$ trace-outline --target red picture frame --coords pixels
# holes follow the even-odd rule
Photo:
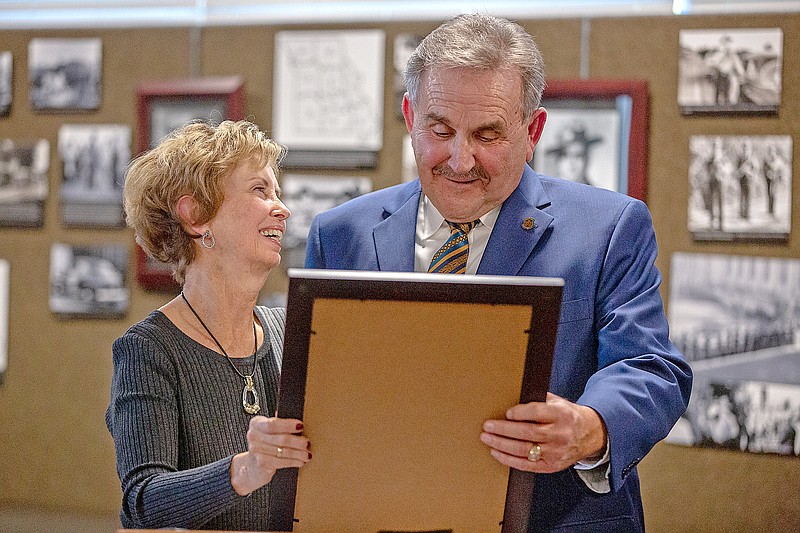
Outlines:
[[[560,80],[548,80],[543,96],[543,105],[546,109],[549,101],[564,100],[589,103],[593,101],[614,101],[621,97],[628,96],[630,106],[627,110],[627,135],[628,139],[627,150],[627,190],[619,191],[646,202],[648,169],[649,101],[648,84],[646,80],[630,79],[621,80],[611,79],[594,79]]]
[[[149,149],[171,130],[192,120],[201,119],[217,123],[227,119],[240,120],[245,117],[244,79],[240,76],[228,76],[144,81],[138,84],[136,91],[138,124],[137,137],[137,153],[141,154]],[[160,291],[173,291],[179,288],[172,276],[172,268],[149,257],[140,247],[136,245],[136,280],[145,289]]]

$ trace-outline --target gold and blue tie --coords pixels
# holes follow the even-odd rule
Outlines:
[[[462,274],[466,273],[466,267],[469,250],[468,234],[475,226],[479,220],[463,223],[455,223],[447,221],[451,231],[450,237],[434,255],[428,269],[428,273],[439,273]]]

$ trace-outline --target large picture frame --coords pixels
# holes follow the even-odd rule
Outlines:
[[[527,531],[534,477],[531,473],[508,468],[493,459],[478,438],[483,421],[502,417],[513,404],[544,400],[549,383],[563,287],[561,278],[548,278],[290,269],[286,327],[277,413],[278,417],[302,419],[316,459],[302,469],[281,469],[273,476],[269,531],[346,531],[350,532],[468,530],[520,533]],[[430,328],[444,316],[457,317],[470,327]],[[338,505],[326,505],[335,493]]]
[[[535,150],[532,165],[539,172],[577,181],[581,181],[620,192],[646,202],[648,165],[649,105],[648,84],[646,80],[630,79],[601,79],[549,80],[543,95],[542,104],[548,111],[548,118],[543,135]],[[569,145],[582,147],[582,153],[575,154]],[[558,165],[557,159],[565,160],[565,165]],[[580,167],[584,172],[577,172]]]
[[[671,256],[669,310],[670,338],[685,356],[693,371],[691,398],[686,411],[665,440],[669,443],[800,457],[800,435],[797,430],[797,414],[800,410],[800,371],[797,364],[797,327],[800,317],[800,259],[741,255],[679,252]]]
[[[171,131],[193,120],[205,120],[215,124],[227,119],[242,120],[245,112],[244,85],[243,77],[238,76],[229,76],[143,81],[137,87],[137,113],[138,117],[137,148],[139,154],[153,147]],[[137,281],[143,288],[159,291],[177,290],[178,286],[172,277],[171,268],[149,257],[140,247],[136,246]]]

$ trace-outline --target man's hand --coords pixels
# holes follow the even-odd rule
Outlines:
[[[505,465],[520,470],[542,473],[556,472],[571,467],[579,461],[591,462],[599,460],[604,455],[607,438],[606,428],[600,416],[593,409],[573,403],[552,393],[548,393],[545,402],[535,402],[517,405],[506,411],[506,420],[487,420],[480,435],[481,441],[489,446],[492,456]]]

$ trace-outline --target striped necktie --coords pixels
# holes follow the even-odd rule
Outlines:
[[[469,250],[468,234],[475,226],[480,221],[476,220],[475,221],[463,223],[455,223],[447,221],[451,231],[450,237],[434,255],[428,269],[428,273],[439,273],[462,274],[466,273],[466,266]]]

